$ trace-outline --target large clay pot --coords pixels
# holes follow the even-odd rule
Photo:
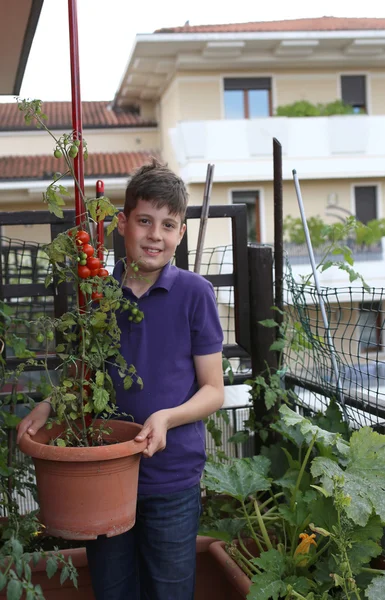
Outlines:
[[[246,599],[251,587],[251,580],[242,570],[226,551],[225,546],[227,545],[222,541],[217,541],[210,545],[209,550],[216,562],[220,567],[223,575],[230,584],[227,598],[230,600],[242,600]],[[251,543],[247,542],[245,544],[249,547]]]
[[[116,443],[95,447],[58,447],[47,444],[62,431],[63,427],[55,426],[50,430],[42,429],[32,438],[27,432],[20,441],[20,450],[33,458],[36,474],[40,510],[39,519],[44,524],[49,535],[66,539],[95,539],[99,535],[115,536],[128,530],[134,525],[135,521],[139,466],[141,453],[147,445],[146,441],[138,443],[133,440],[143,426],[126,421],[111,420],[108,425],[113,432],[104,438]]]

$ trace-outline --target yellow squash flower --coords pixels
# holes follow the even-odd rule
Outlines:
[[[310,549],[311,545],[317,546],[315,539],[317,535],[313,534],[309,535],[305,533],[301,533],[298,537],[302,540],[298,545],[295,551],[294,556],[309,554]],[[307,562],[307,558],[305,558],[296,564],[298,567],[306,566]]]

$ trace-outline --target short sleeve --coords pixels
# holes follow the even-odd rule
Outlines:
[[[204,355],[217,353],[222,351],[223,343],[223,333],[219,317],[215,294],[212,284],[206,281],[199,293],[193,312],[191,326],[191,341],[192,355]]]

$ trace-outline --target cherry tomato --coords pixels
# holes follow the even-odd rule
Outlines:
[[[94,277],[99,275],[99,269],[91,269],[91,277]]]
[[[88,256],[86,257],[92,257],[94,253],[94,249],[93,246],[87,243],[82,246],[82,252]]]
[[[90,277],[91,273],[90,269],[86,266],[79,266],[78,269],[78,275],[79,277],[84,279]]]
[[[62,157],[62,151],[61,153],[60,149],[56,149],[54,152],[54,157],[58,159]]]
[[[90,241],[90,237],[88,233],[87,232],[83,230],[79,230],[76,234],[76,238],[78,245],[86,244]]]
[[[98,272],[99,277],[107,277],[109,274],[108,270],[104,268],[100,268]]]
[[[97,301],[103,298],[103,294],[99,292],[93,292],[91,297],[93,301]]]
[[[101,265],[100,259],[90,256],[87,260],[87,266],[92,270],[99,270]]]
[[[38,343],[42,343],[44,341],[44,337],[42,333],[39,333],[36,337],[36,339]]]

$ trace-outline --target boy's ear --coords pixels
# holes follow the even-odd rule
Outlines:
[[[119,212],[117,216],[118,218],[118,222],[117,229],[120,235],[124,236],[125,232],[125,228],[127,220],[127,219],[126,215],[122,212]]]
[[[185,233],[187,227],[185,223],[183,223],[180,230],[180,235],[178,245],[179,245],[182,240]]]

